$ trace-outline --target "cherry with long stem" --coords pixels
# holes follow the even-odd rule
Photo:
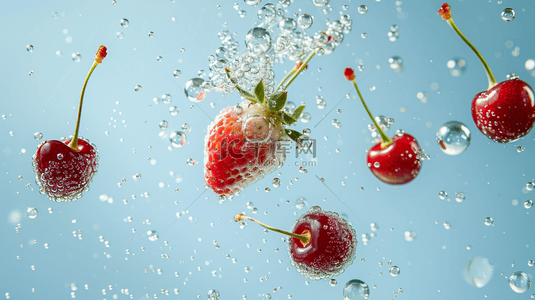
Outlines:
[[[299,239],[305,246],[309,243],[311,238],[311,234],[309,230],[305,230],[303,234],[297,234],[282,230],[272,227],[261,222],[257,220],[240,213],[234,214],[234,218],[236,222],[242,221],[246,221],[246,220],[254,222],[267,229],[276,232],[289,236]]]
[[[70,144],[69,145],[70,148],[78,152],[78,137],[81,118],[82,108],[85,91],[88,81],[96,67],[98,66],[107,55],[107,49],[105,46],[101,45],[98,50],[95,56],[94,62],[87,75],[84,82],[81,93],[80,97],[77,121],[74,134]]]

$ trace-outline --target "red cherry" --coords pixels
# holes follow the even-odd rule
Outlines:
[[[437,12],[441,16],[474,52],[483,65],[488,78],[489,84],[488,90],[477,94],[472,102],[471,110],[474,121],[479,130],[487,137],[499,143],[506,143],[514,141],[524,136],[530,132],[535,122],[535,99],[533,89],[525,82],[516,78],[498,83],[497,82],[490,68],[480,53],[460,31],[452,20],[451,16],[450,6],[445,2]]]
[[[383,148],[381,144],[374,145],[368,152],[367,157],[367,165],[376,177],[382,181],[394,185],[405,184],[411,181],[417,176],[420,171],[422,164],[420,156],[420,149],[419,145],[414,137],[408,134],[398,134],[392,138],[392,144]]]
[[[104,46],[100,46],[96,54],[94,62],[84,82],[81,93],[78,114],[75,131],[73,138],[64,142],[55,140],[46,141],[39,145],[37,151],[33,157],[33,166],[36,177],[36,182],[40,188],[40,192],[47,195],[50,200],[58,202],[68,202],[73,201],[81,197],[83,191],[87,191],[94,175],[97,173],[98,161],[96,146],[90,143],[86,140],[78,137],[84,93],[89,79],[96,66],[101,63],[107,54],[107,48]]]
[[[67,140],[64,142],[53,140],[43,142],[38,148],[33,158],[34,171],[36,175],[36,183],[40,186],[40,193],[47,194],[50,200],[58,202],[66,202],[73,201],[81,197],[83,191],[87,191],[94,175],[97,173],[98,163],[98,157],[96,147],[83,138],[78,138],[78,152],[68,146],[71,140]]]
[[[476,125],[483,134],[496,142],[505,143],[517,140],[529,133],[535,122],[535,101],[533,89],[524,81],[517,79],[511,79],[497,84],[490,90],[477,94],[472,103],[472,116]]]
[[[406,184],[413,180],[419,173],[422,165],[421,150],[417,141],[413,136],[401,132],[397,134],[391,139],[387,136],[378,124],[368,108],[356,84],[354,70],[347,67],[344,71],[344,76],[350,81],[352,81],[364,107],[381,137],[382,142],[369,149],[367,156],[367,165],[375,176],[383,182],[394,185]]]
[[[347,221],[334,212],[324,211],[318,206],[314,206],[298,218],[289,232],[274,228],[242,214],[235,214],[235,220],[238,221],[250,220],[266,228],[289,236],[287,248],[291,264],[301,273],[307,278],[315,280],[331,278],[340,274],[351,264],[356,255],[357,240],[355,231]]]

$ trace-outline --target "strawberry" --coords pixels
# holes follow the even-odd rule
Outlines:
[[[293,113],[289,114],[282,110],[287,101],[287,91],[276,91],[267,98],[262,79],[254,88],[254,95],[242,89],[236,85],[236,89],[246,100],[236,106],[223,109],[208,128],[205,139],[204,162],[204,175],[206,185],[220,195],[230,195],[240,191],[271,173],[284,164],[286,153],[285,148],[281,148],[279,143],[287,143],[290,139],[297,141],[302,134],[290,129],[285,129],[283,125],[290,125],[295,123],[306,106],[303,105],[295,109]],[[226,69],[227,75],[232,83],[237,84],[236,79],[230,77],[230,70]],[[297,69],[302,70],[305,66],[301,66]]]

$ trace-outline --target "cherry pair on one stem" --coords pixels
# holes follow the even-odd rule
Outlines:
[[[347,221],[334,212],[324,211],[318,206],[313,206],[296,220],[289,232],[274,228],[242,214],[236,214],[234,218],[236,222],[243,221],[252,221],[262,226],[267,229],[290,236],[289,237],[287,247],[289,257],[292,265],[301,273],[306,277],[315,280],[331,278],[344,272],[345,268],[351,264],[356,255],[357,239],[355,231]]]
[[[78,114],[76,126],[74,134],[71,139],[45,141],[39,145],[33,159],[33,165],[36,176],[36,182],[39,186],[40,192],[47,195],[50,200],[58,202],[68,202],[73,201],[81,197],[83,191],[87,191],[94,175],[97,173],[98,163],[98,158],[96,146],[85,139],[78,136],[79,132],[83,100],[86,86],[91,75],[98,64],[100,64],[107,54],[107,48],[104,46],[100,46],[96,54],[94,62],[84,82],[80,98]]]
[[[394,185],[406,184],[413,180],[419,174],[422,164],[421,155],[421,151],[418,143],[414,137],[399,130],[394,137],[390,138],[386,135],[369,110],[360,92],[355,79],[356,77],[353,69],[347,67],[344,71],[345,78],[352,82],[359,97],[365,109],[373,123],[381,138],[382,142],[370,148],[367,154],[367,165],[375,176],[383,182]]]
[[[530,132],[535,122],[535,99],[533,89],[525,82],[514,76],[505,81],[498,83],[492,73],[490,68],[482,56],[472,43],[462,34],[453,21],[451,17],[450,5],[445,2],[437,12],[442,17],[473,51],[479,59],[483,65],[488,78],[489,85],[487,90],[477,94],[473,100],[471,106],[471,111],[473,119],[477,127],[484,135],[493,140],[500,143],[506,143],[514,141],[524,136]]]

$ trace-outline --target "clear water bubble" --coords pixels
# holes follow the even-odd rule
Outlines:
[[[359,15],[360,14],[366,14],[368,10],[367,6],[365,5],[360,5],[358,8]]]
[[[196,161],[192,158],[188,158],[186,161],[187,165],[192,166],[196,164]]]
[[[519,293],[523,293],[527,291],[530,287],[530,280],[529,275],[521,271],[516,271],[518,272],[515,272],[509,276],[509,285],[514,292]]]
[[[307,29],[309,29],[313,24],[313,20],[314,20],[313,16],[312,16],[308,14],[304,14],[300,16],[299,17],[297,21],[299,27],[304,30]]]
[[[116,32],[116,37],[119,39],[123,39],[124,37],[124,36],[123,32]]]
[[[218,291],[214,289],[213,290],[209,290],[207,296],[208,296],[208,300],[219,300],[220,295],[219,291]]]
[[[156,232],[158,231],[153,230],[149,230],[148,232],[147,230],[147,235],[149,240],[151,241],[155,241],[158,240],[159,236],[160,235]]]
[[[279,178],[274,178],[272,181],[272,185],[277,188],[280,186],[281,182]]]
[[[342,123],[337,119],[333,119],[332,121],[332,125],[336,127],[336,128],[340,128],[342,127]]]
[[[154,37],[154,35],[155,35],[153,31],[150,31],[148,34],[149,37]]]
[[[176,131],[171,133],[169,138],[171,143],[173,147],[178,148],[179,148],[185,145],[186,141],[186,135],[184,132],[180,131]]]
[[[411,242],[409,241],[413,241],[416,236],[416,233],[415,232],[407,231],[404,234],[404,236],[405,240]]]
[[[164,103],[168,104],[172,102],[172,96],[169,94],[163,94],[161,97],[161,101]]]
[[[464,201],[466,196],[465,195],[463,192],[457,192],[455,195],[455,200],[460,203],[461,202],[463,202]]]
[[[511,8],[506,8],[502,11],[501,16],[502,20],[509,22],[514,20],[515,16],[515,11]]]
[[[32,52],[34,51],[34,46],[32,45],[27,45],[26,50],[31,53]]]
[[[308,123],[311,119],[311,115],[309,113],[305,112],[301,115],[300,120],[303,123]]]
[[[203,100],[206,96],[206,91],[204,91],[202,85],[205,81],[201,78],[192,78],[186,82],[184,89],[184,92],[190,101],[195,102],[199,102]]]
[[[526,60],[525,65],[526,70],[531,71],[535,69],[535,60],[530,58],[531,59]]]
[[[297,199],[295,203],[295,207],[298,209],[302,209],[303,208],[308,204],[305,198],[303,197],[301,197]]]
[[[191,131],[191,127],[188,123],[184,123],[183,125],[182,123],[181,129],[184,131],[190,132]]]
[[[73,61],[78,63],[79,62],[81,61],[82,57],[80,53],[76,52],[77,53],[73,53],[71,56]]]
[[[400,273],[400,271],[399,267],[395,266],[393,266],[389,268],[389,272],[391,276],[395,276],[394,277],[399,275]]]
[[[493,274],[494,268],[489,262],[487,258],[479,257],[473,257],[468,260],[465,265],[462,272],[464,280],[469,284],[474,286],[480,288],[484,287],[491,279]]]
[[[487,226],[492,226],[493,224],[493,218],[489,217],[486,217],[484,221],[484,224]]]
[[[528,260],[528,264],[527,262],[528,266],[530,266],[531,267],[535,265],[535,261],[531,260]]]
[[[330,0],[313,0],[313,4],[318,7],[325,7],[328,3],[329,5]]]
[[[445,191],[440,191],[439,193],[439,197],[441,200],[445,200],[447,197],[448,193]]]
[[[361,36],[362,39],[366,39],[368,36],[368,34],[366,33],[362,33]]]
[[[157,56],[156,60],[158,61],[156,62],[162,62],[163,61],[163,57],[161,56]]]
[[[343,290],[343,292],[344,300],[365,300],[369,299],[369,287],[366,283],[362,281],[357,279],[354,279],[347,282]]]
[[[168,121],[164,120],[162,120],[159,124],[160,129],[165,129],[169,127],[169,125]]]
[[[337,285],[337,283],[336,279],[332,278],[329,280],[329,282],[330,286],[334,286],[333,287]]]
[[[389,41],[394,42],[398,40],[399,36],[399,32],[395,31],[391,31],[387,33],[389,34],[388,35]]]
[[[120,22],[121,26],[125,28],[129,26],[129,20],[125,18],[122,18]]]
[[[532,206],[533,208],[533,201],[531,200],[526,200],[524,203],[524,207],[527,209],[531,208]]]
[[[175,78],[179,78],[183,75],[182,74],[181,70],[177,70],[179,69],[175,70],[173,73],[173,75]]]
[[[535,183],[533,182],[528,182],[526,185],[526,190],[530,191],[534,191],[533,190],[535,187]]]
[[[44,135],[40,132],[36,132],[35,134],[34,132],[34,139],[39,140],[41,140],[43,136]]]
[[[457,155],[465,151],[470,144],[471,136],[470,131],[463,123],[456,121],[451,121],[442,125],[439,129],[436,135],[436,140],[439,147],[443,152],[449,155]]]
[[[261,0],[244,0],[245,4],[252,6],[255,6],[261,3],[263,1]]]
[[[290,34],[294,32],[297,27],[297,23],[295,19],[293,18],[285,18],[279,22],[279,27],[281,31],[285,34]]]
[[[34,219],[36,218],[38,214],[38,210],[36,208],[32,207],[28,207],[27,210],[27,214],[29,218]]]
[[[456,58],[449,60],[447,63],[447,67],[449,70],[451,75],[456,77],[462,75],[464,72],[466,68],[466,62],[464,59],[460,58]]]
[[[378,124],[381,129],[385,132],[389,130],[391,124],[389,121],[389,119],[384,116],[380,115],[379,116],[375,116],[375,120]],[[373,132],[376,132],[377,130],[374,124],[368,124],[368,129]]]
[[[173,116],[177,116],[179,114],[179,110],[177,106],[171,106],[170,108],[169,106],[169,111],[172,117]]]
[[[396,71],[397,72],[401,72],[403,69],[403,62],[401,58],[397,56],[394,56],[390,58],[389,57],[388,61],[390,68]]]
[[[141,92],[142,90],[142,86],[140,85],[136,85],[134,89],[135,92]]]
[[[245,42],[248,52],[258,57],[268,52],[271,47],[271,36],[268,31],[264,28],[260,27],[254,27],[248,32],[245,38]]]
[[[60,153],[57,154],[57,159],[60,160],[62,160],[64,158],[64,154]]]

